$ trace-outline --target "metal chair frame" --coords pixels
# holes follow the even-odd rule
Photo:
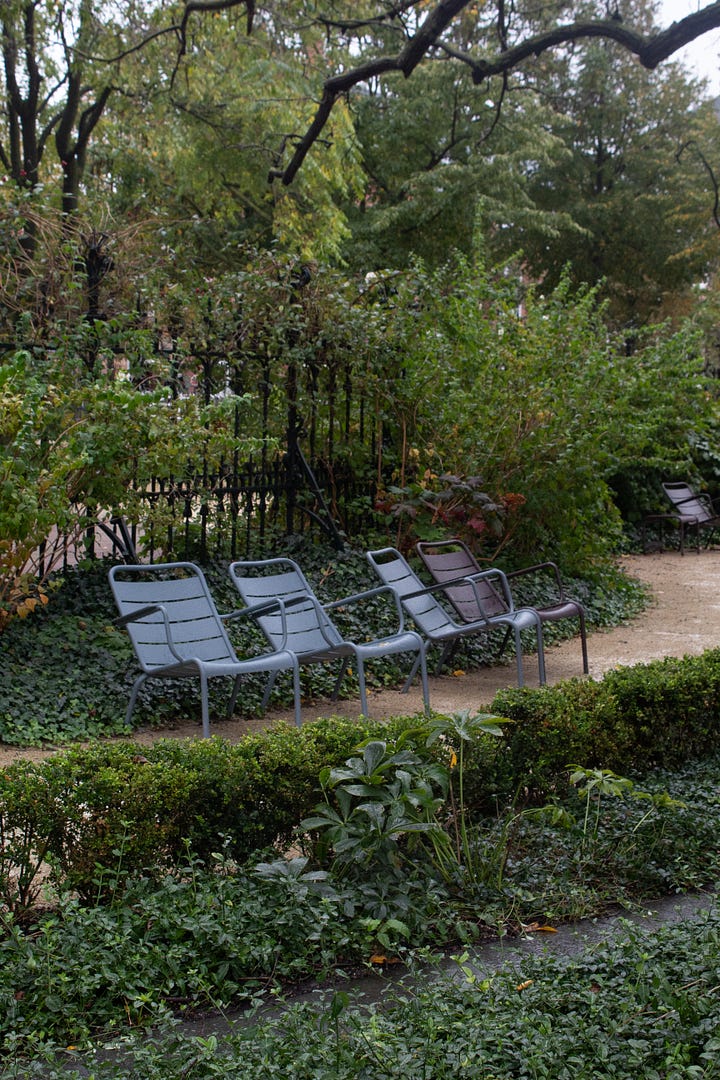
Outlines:
[[[402,608],[393,591],[385,586],[368,590],[325,604],[320,602],[298,564],[287,557],[254,561],[238,560],[229,566],[230,576],[244,602],[249,605],[248,611],[255,611],[255,618],[272,649],[285,648],[292,652],[300,666],[342,660],[342,665],[333,690],[333,700],[337,698],[340,687],[353,660],[357,670],[362,715],[369,716],[365,671],[365,663],[384,656],[412,652],[417,653],[417,662],[413,668],[413,675],[420,669],[425,711],[429,712],[429,693],[424,645],[421,635],[413,630],[406,630]],[[349,641],[342,635],[328,613],[384,595],[393,602],[397,619],[397,629],[392,634],[362,642]],[[281,600],[282,607],[277,610],[262,610],[268,600]],[[266,693],[266,700],[271,690],[274,680],[272,675]],[[411,679],[403,689],[408,690]]]
[[[457,623],[438,600],[436,594],[446,595],[449,583],[437,583],[426,587],[401,553],[393,547],[367,552],[368,561],[383,583],[394,589],[405,612],[413,621],[423,636],[426,650],[432,645],[442,645],[442,652],[438,667],[438,672],[452,654],[459,641],[474,634],[487,633],[498,627],[509,627],[515,639],[518,686],[524,686],[524,678],[521,633],[522,629],[533,629],[536,633],[539,681],[542,686],[546,681],[542,627],[538,613],[532,608],[514,608],[512,598],[506,576],[501,570],[493,569],[465,577],[455,583],[467,586],[474,591],[480,611],[484,611],[482,593],[486,584],[490,582],[501,591],[507,605],[507,611],[501,615],[483,615],[476,621]]]
[[[300,724],[300,688],[298,662],[293,652],[286,648],[248,658],[239,659],[227,634],[225,621],[232,619],[255,617],[259,612],[247,609],[235,611],[222,615],[218,612],[203,573],[195,564],[185,562],[113,566],[109,573],[109,581],[120,615],[114,624],[127,630],[142,671],[133,684],[125,722],[130,724],[139,691],[146,680],[200,677],[203,737],[208,737],[210,732],[208,680],[214,677],[233,677],[234,685],[227,712],[228,717],[233,714],[243,675],[264,672],[274,678],[278,672],[288,670],[293,673],[296,723]],[[263,603],[264,611],[275,610],[283,625],[286,618],[282,603],[276,600]]]

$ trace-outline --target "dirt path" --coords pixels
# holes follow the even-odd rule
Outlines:
[[[590,678],[599,678],[611,668],[630,665],[668,656],[695,655],[720,645],[720,552],[711,550],[682,556],[675,552],[624,557],[621,562],[627,573],[647,583],[652,589],[653,603],[643,614],[629,624],[607,631],[597,631],[588,636]],[[513,658],[508,663],[463,674],[450,674],[430,678],[431,704],[437,712],[454,712],[466,709],[475,710],[488,704],[498,689],[516,685],[515,663]],[[422,710],[422,695],[417,681],[408,694],[390,690],[369,693],[369,709],[374,719],[413,714]],[[546,649],[547,677],[549,684],[582,675],[579,637]],[[236,720],[213,723],[212,732],[230,740],[280,721],[293,722],[292,711],[270,712],[262,720],[248,721]],[[328,715],[358,716],[357,700],[339,701],[316,701],[304,703],[303,714],[305,721]],[[148,742],[161,737],[200,737],[199,723],[187,723],[170,730],[136,732],[134,739]],[[19,756],[31,758],[42,757],[48,752],[0,747],[0,766]],[[535,656],[529,656],[525,664],[526,686],[538,685]]]

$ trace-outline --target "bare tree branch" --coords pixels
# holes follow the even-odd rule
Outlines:
[[[408,78],[422,59],[438,47],[470,68],[474,83],[479,84],[493,76],[505,75],[531,56],[538,56],[555,47],[583,39],[598,38],[614,41],[637,56],[644,67],[651,70],[691,41],[720,25],[720,0],[688,16],[655,34],[645,35],[615,19],[579,22],[551,28],[501,52],[493,58],[476,58],[442,42],[441,36],[455,17],[469,4],[471,0],[440,0],[398,55],[374,58],[325,81],[322,95],[314,117],[305,135],[298,141],[291,159],[285,168],[271,170],[270,179],[281,179],[284,186],[292,183],[311,148],[327,124],[337,99],[358,85],[380,75],[398,71]],[[500,28],[502,41],[504,29],[503,23]]]
[[[675,156],[679,163],[686,149],[692,149],[698,156],[708,176],[714,195],[714,199],[712,213],[713,220],[717,228],[720,229],[720,183],[710,163],[698,145],[696,140],[690,140],[679,148]]]

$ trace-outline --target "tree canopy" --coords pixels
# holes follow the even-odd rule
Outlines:
[[[417,255],[438,266],[454,248],[469,252],[473,222],[481,222],[490,255],[500,258],[521,251],[530,271],[553,285],[571,260],[576,282],[606,280],[618,321],[642,321],[706,274],[715,258],[719,188],[716,174],[720,125],[701,88],[667,60],[681,45],[720,24],[718,2],[667,28],[657,28],[653,0],[622,0],[613,10],[596,0],[480,4],[445,0],[439,4],[329,1],[322,9],[306,0],[258,5],[226,0],[161,5],[145,0],[119,6],[111,0],[11,0],[0,9],[3,61],[0,73],[0,160],[7,172],[4,199],[17,202],[20,246],[32,256],[36,219],[24,213],[29,200],[59,203],[68,217],[86,205],[92,225],[84,235],[102,235],[113,215],[126,226],[152,220],[164,254],[214,273],[234,264],[242,243],[276,244],[306,260],[340,261],[355,271],[408,265]]]

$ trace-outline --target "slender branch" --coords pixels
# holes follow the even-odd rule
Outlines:
[[[680,162],[683,154],[686,149],[693,149],[698,156],[709,178],[714,195],[712,214],[713,219],[718,229],[720,229],[720,183],[710,163],[705,156],[695,140],[689,140],[680,147],[675,156],[678,163]]]

